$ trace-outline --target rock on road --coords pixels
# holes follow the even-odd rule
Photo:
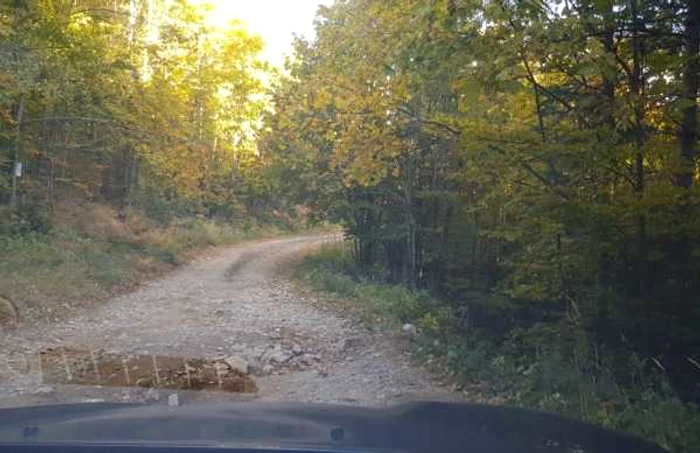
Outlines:
[[[166,405],[173,390],[67,385],[48,385],[43,381],[38,353],[41,349],[61,347],[105,351],[109,353],[169,356],[226,360],[238,368],[245,368],[259,389],[255,394],[238,394],[219,392],[179,392],[179,403],[246,400],[339,403],[377,406],[411,399],[458,400],[460,395],[441,386],[427,373],[411,365],[405,346],[386,333],[372,333],[339,314],[314,306],[309,295],[299,291],[280,272],[281,265],[304,251],[330,240],[328,236],[310,236],[254,242],[222,249],[208,257],[199,259],[160,279],[149,283],[132,293],[117,297],[66,321],[52,325],[22,326],[18,329],[1,332],[0,369],[0,406],[93,401],[158,401]]]

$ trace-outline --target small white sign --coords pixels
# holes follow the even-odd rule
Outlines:
[[[16,162],[15,165],[14,169],[14,173],[15,177],[19,177],[18,178],[22,176],[22,170],[23,170],[21,162]]]

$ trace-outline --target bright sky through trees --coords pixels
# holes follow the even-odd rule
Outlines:
[[[330,5],[333,0],[257,0],[253,1],[243,0],[189,0],[192,5],[211,5],[211,9],[207,14],[209,23],[216,26],[224,27],[232,20],[237,19],[245,22],[249,31],[262,37],[265,42],[264,58],[277,65],[283,65],[285,54],[290,54],[294,34],[313,37],[314,33],[313,21],[319,4]]]

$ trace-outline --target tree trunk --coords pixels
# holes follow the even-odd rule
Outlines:
[[[683,100],[688,104],[683,107],[681,123],[679,130],[680,170],[676,178],[676,186],[687,188],[692,187],[695,170],[697,152],[696,148],[697,138],[697,99],[700,80],[700,0],[689,0],[687,15],[685,19],[683,37],[683,45],[686,61],[683,73],[683,83],[682,92]]]
[[[634,189],[639,199],[643,199],[646,185],[644,164],[646,139],[644,98],[645,94],[645,83],[643,69],[644,49],[642,32],[645,28],[638,11],[638,0],[630,0],[630,4],[633,21],[633,32],[632,41],[633,63],[632,72],[630,76],[630,85],[634,110],[634,136],[636,152],[634,170]],[[647,278],[647,245],[646,216],[641,212],[637,219],[636,233],[637,251],[637,279],[639,295],[642,299],[646,300],[648,283]]]
[[[408,223],[407,248],[407,270],[406,274],[408,282],[412,287],[416,287],[417,281],[417,263],[418,259],[417,240],[417,223],[413,211],[413,197],[414,171],[413,158],[410,154],[406,159],[406,165],[402,172],[403,194],[404,198],[403,201],[406,218]]]
[[[612,133],[616,128],[616,122],[614,114],[615,94],[616,82],[615,77],[605,76],[603,82],[603,93],[606,105],[604,106],[603,119],[604,124],[609,128]],[[611,55],[615,53],[615,44],[614,37],[615,27],[613,6],[613,2],[609,2],[606,7],[602,12],[604,16],[604,27],[602,41],[605,50],[607,54]]]
[[[21,135],[25,104],[25,98],[24,94],[21,94],[16,115],[16,141],[14,151],[13,162],[14,166],[12,169],[12,188],[10,204],[13,208],[17,206],[17,201],[19,181],[19,177],[17,173],[17,167],[20,162],[21,148],[21,142],[22,138]]]

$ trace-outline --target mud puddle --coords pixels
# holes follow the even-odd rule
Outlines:
[[[60,347],[41,350],[39,354],[41,379],[44,384],[69,384],[112,387],[131,387],[188,390],[202,390],[235,393],[255,393],[259,390],[251,377],[221,360],[153,355],[125,354],[111,354],[93,350]]]

